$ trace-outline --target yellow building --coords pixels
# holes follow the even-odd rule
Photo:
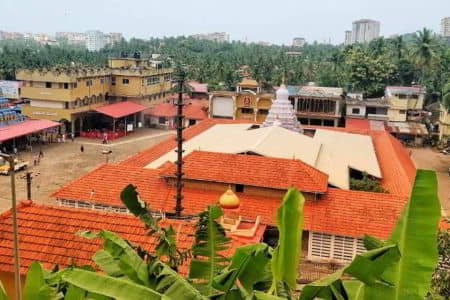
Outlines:
[[[423,108],[424,99],[425,91],[423,87],[417,86],[410,87],[398,86],[388,86],[385,90],[385,97],[388,101],[390,105],[388,111],[388,115],[389,121],[398,122],[407,122],[407,112],[410,110],[422,110]]]
[[[137,58],[109,58],[108,63],[109,68],[74,67],[56,68],[48,70],[31,70],[27,69],[17,70],[16,79],[24,82],[21,91],[22,97],[30,100],[30,104],[23,107],[23,113],[33,119],[45,119],[64,122],[68,131],[70,127],[72,132],[81,130],[84,114],[97,108],[112,102],[130,100],[148,106],[162,102],[172,87],[172,68],[152,68],[148,60]]]
[[[214,92],[210,94],[209,103],[209,118],[225,118],[237,120],[247,120],[260,123],[264,122],[267,115],[272,104],[273,94],[263,93],[257,94],[251,91],[244,91],[240,92],[230,92],[224,91]]]

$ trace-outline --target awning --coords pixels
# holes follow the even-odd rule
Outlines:
[[[123,102],[120,102],[103,106],[99,107],[94,110],[100,113],[116,119],[119,118],[127,116],[138,112],[144,111],[148,107],[133,102],[127,101]]]
[[[29,120],[16,124],[0,128],[0,142],[6,141],[11,139],[16,138],[37,132],[47,129],[59,126],[60,123],[48,120]]]

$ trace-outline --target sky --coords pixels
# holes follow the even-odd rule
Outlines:
[[[135,37],[142,38],[187,35],[220,31],[228,32],[232,40],[264,41],[279,44],[291,44],[294,37],[304,37],[309,42],[331,42],[335,44],[344,42],[344,30],[351,30],[352,21],[363,18],[375,19],[381,22],[381,35],[387,37],[391,35],[413,32],[424,27],[440,32],[440,19],[450,15],[450,0],[281,0],[270,1],[264,0],[158,0],[79,0],[75,1],[59,0],[0,0],[0,30],[39,33],[54,33],[58,31],[83,32],[87,30],[100,30],[104,32],[121,32],[126,38]]]

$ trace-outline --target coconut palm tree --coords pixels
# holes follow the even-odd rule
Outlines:
[[[417,65],[421,70],[421,82],[423,82],[425,76],[425,71],[428,71],[437,58],[436,49],[437,44],[431,30],[424,28],[422,31],[417,31],[411,53],[413,59]]]

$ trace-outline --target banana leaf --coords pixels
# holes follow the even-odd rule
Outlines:
[[[80,269],[74,268],[63,274],[62,279],[67,282],[86,291],[120,300],[136,300],[140,299],[157,300],[168,300],[171,299],[149,288],[126,279],[122,279]]]
[[[364,286],[364,291],[358,299],[384,299],[401,300],[405,299],[410,300],[423,300],[430,288],[432,276],[437,263],[437,238],[438,226],[440,218],[440,205],[437,192],[437,179],[435,171],[423,170],[418,170],[410,201],[407,204],[402,216],[398,222],[387,243],[394,243],[398,245],[402,256],[399,262],[387,269],[383,276],[385,280],[393,283],[394,287],[382,286]]]
[[[189,274],[189,279],[196,279],[200,281],[199,287],[203,290],[206,295],[213,295],[215,291],[213,284],[214,277],[222,270],[226,267],[226,263],[230,260],[220,253],[230,247],[230,239],[227,237],[224,228],[216,221],[221,217],[223,213],[220,207],[212,205],[209,206],[207,211],[203,212],[199,215],[200,218],[197,224],[196,237],[195,243],[192,248],[192,254],[194,258],[192,259]]]
[[[272,261],[272,268],[273,282],[271,290],[277,295],[276,289],[280,282],[284,282],[292,289],[294,289],[296,285],[297,267],[299,263],[299,258],[301,251],[301,246],[304,216],[303,212],[303,208],[305,200],[302,194],[298,190],[290,188],[284,197],[283,204],[277,209],[277,225],[279,232],[279,241],[278,245],[273,252]]]
[[[30,267],[27,274],[25,285],[23,289],[23,300],[46,300],[57,299],[61,298],[57,295],[57,291],[48,285],[45,281],[45,274],[39,262],[33,262]]]
[[[1,281],[0,282],[0,300],[8,300],[8,297],[5,290],[3,285]]]

